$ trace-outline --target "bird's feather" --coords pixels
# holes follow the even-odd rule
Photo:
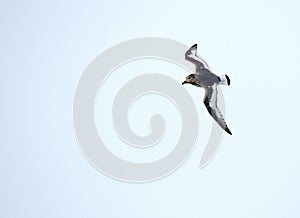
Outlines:
[[[212,74],[215,75],[210,68],[204,59],[200,57],[197,53],[197,44],[194,44],[185,54],[185,59],[190,62],[194,64],[196,67],[196,73],[204,76],[208,76]]]
[[[232,135],[231,131],[229,129],[221,112],[217,104],[217,96],[218,94],[217,85],[215,82],[215,84],[211,86],[205,87],[205,96],[203,101],[209,113],[214,119],[228,134]]]
[[[196,71],[197,71],[204,68],[208,68],[208,66],[206,62],[201,58],[197,55],[197,44],[193,45],[185,54],[185,59],[196,65]]]

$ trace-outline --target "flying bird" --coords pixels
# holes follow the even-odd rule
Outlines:
[[[185,54],[185,59],[196,65],[196,73],[188,75],[182,85],[187,84],[191,84],[195,86],[205,88],[205,95],[203,101],[209,113],[214,119],[228,134],[232,135],[232,134],[228,127],[220,110],[217,105],[218,92],[217,85],[230,85],[230,80],[228,76],[224,75],[218,76],[212,72],[206,62],[202,58],[197,55],[197,44],[194,44]]]

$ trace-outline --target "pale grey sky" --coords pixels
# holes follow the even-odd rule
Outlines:
[[[1,78],[0,82],[1,98],[1,130],[2,141],[0,149],[0,217],[100,217],[115,218],[124,217],[133,218],[188,217],[192,218],[237,217],[299,217],[300,179],[299,117],[300,105],[298,101],[300,73],[297,60],[300,56],[299,31],[300,1],[160,1],[148,1],[0,1],[0,54]],[[202,170],[197,169],[204,148],[205,134],[200,131],[199,143],[190,158],[179,170],[162,180],[146,184],[128,184],[113,180],[96,171],[81,153],[74,134],[72,116],[73,98],[77,83],[88,64],[101,52],[122,41],[145,36],[169,38],[188,45],[198,43],[199,52],[216,72],[229,74],[233,84],[223,89],[226,102],[227,119],[233,133],[232,137],[225,135],[220,151],[209,166]],[[199,105],[199,115],[203,120],[202,129],[210,122],[202,103],[203,92],[189,86],[188,90]]]

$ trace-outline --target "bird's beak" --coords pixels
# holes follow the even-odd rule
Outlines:
[[[188,82],[185,81],[181,83],[183,84],[182,85],[186,84]]]

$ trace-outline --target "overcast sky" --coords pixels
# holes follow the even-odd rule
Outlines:
[[[170,217],[174,218],[261,217],[299,217],[300,181],[299,113],[300,109],[299,95],[300,19],[300,2],[295,0],[279,1],[157,1],[0,1],[0,61],[1,71],[0,90],[1,102],[0,125],[2,142],[0,149],[0,217],[46,217],[157,218]],[[187,45],[198,43],[198,51],[215,71],[228,74],[232,82],[232,86],[222,88],[226,103],[226,118],[234,136],[225,135],[221,147],[213,161],[204,170],[197,169],[211,122],[202,104],[203,91],[192,87],[186,87],[198,106],[200,125],[199,140],[193,153],[181,168],[166,178],[155,182],[143,184],[129,184],[114,180],[97,171],[86,159],[78,146],[73,128],[72,111],[75,89],[83,72],[91,61],[103,51],[123,41],[147,36],[173,39]],[[175,72],[173,78],[181,81],[186,74],[164,63],[163,69]],[[143,124],[136,124],[139,118],[130,114],[131,122],[137,132],[143,133]],[[118,147],[111,147],[114,152],[124,155]],[[135,160],[144,161],[154,156],[144,155],[146,159],[136,158]],[[159,62],[153,62],[154,69],[159,69]],[[141,104],[132,109],[139,111]],[[164,156],[157,150],[157,155]],[[141,62],[134,66],[142,66]],[[111,89],[117,88],[116,83]]]

